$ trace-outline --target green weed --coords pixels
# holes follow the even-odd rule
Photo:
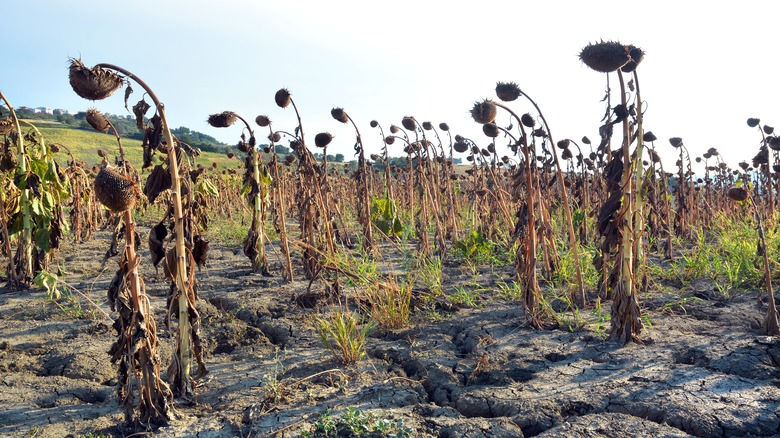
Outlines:
[[[402,420],[392,421],[372,413],[367,413],[357,409],[349,407],[339,416],[333,416],[329,410],[325,413],[307,430],[302,432],[301,436],[305,438],[329,438],[333,437],[356,438],[410,438],[414,436],[414,432],[411,428],[405,427]]]
[[[356,364],[365,354],[365,347],[368,335],[376,326],[377,322],[373,319],[361,324],[361,318],[357,313],[339,308],[332,308],[328,314],[321,314],[315,317],[315,327],[322,343],[334,356],[339,362],[345,365]]]

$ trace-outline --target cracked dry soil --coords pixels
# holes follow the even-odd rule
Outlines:
[[[755,291],[741,292],[729,301],[716,300],[708,287],[657,290],[642,298],[643,311],[652,326],[645,326],[645,344],[622,346],[605,340],[593,308],[581,314],[591,324],[572,332],[564,326],[547,330],[525,328],[521,303],[499,300],[497,282],[511,282],[512,268],[482,268],[476,280],[482,288],[479,307],[440,306],[436,318],[421,310],[406,329],[372,332],[367,347],[367,356],[356,366],[342,368],[321,344],[310,320],[324,304],[324,284],[315,282],[308,293],[306,280],[285,283],[279,278],[252,274],[240,250],[212,245],[208,272],[198,272],[204,343],[210,375],[197,389],[195,405],[176,404],[178,418],[154,433],[164,437],[297,436],[328,410],[337,415],[349,406],[403,423],[421,437],[463,437],[780,436],[780,342],[757,337],[760,316]],[[108,241],[102,237],[80,245],[68,244],[59,257],[69,283],[98,304],[102,311],[93,311],[81,296],[82,307],[96,316],[66,313],[45,299],[40,291],[0,291],[0,436],[59,437],[91,433],[123,437],[122,414],[115,395],[116,374],[107,353],[114,337],[105,293],[115,261],[102,273],[99,263]],[[175,340],[162,323],[168,283],[150,267],[148,254],[142,252],[142,270],[158,323],[163,368],[167,366]],[[476,281],[470,270],[451,263],[444,268],[444,294]],[[389,248],[380,264],[392,265],[394,256]],[[358,292],[346,287],[344,296]]]

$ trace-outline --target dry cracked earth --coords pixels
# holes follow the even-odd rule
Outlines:
[[[525,327],[521,303],[499,299],[497,282],[511,282],[512,268],[481,268],[477,276],[454,261],[444,265],[444,294],[454,293],[456,286],[478,283],[481,295],[475,307],[455,306],[443,299],[432,309],[418,311],[409,327],[392,331],[374,330],[368,340],[366,357],[354,366],[342,367],[320,342],[311,319],[326,302],[325,284],[300,280],[290,283],[252,273],[241,250],[212,245],[208,270],[198,273],[208,376],[197,387],[195,404],[176,403],[177,418],[153,434],[162,437],[298,436],[328,411],[335,416],[350,407],[394,421],[399,419],[419,437],[603,437],[663,436],[667,437],[780,436],[780,340],[758,337],[760,316],[755,290],[735,293],[730,300],[718,299],[708,283],[677,287],[659,286],[641,299],[646,323],[642,343],[623,346],[604,340],[608,322],[598,323],[598,309],[588,309],[579,316],[589,323],[573,332],[564,324],[543,331]],[[109,240],[103,235],[83,245],[68,244],[58,259],[69,285],[77,289],[82,311],[55,306],[40,291],[0,289],[0,437],[128,436],[133,432],[119,427],[124,419],[115,395],[116,372],[106,353],[115,338],[105,294],[115,261],[101,272],[101,259]],[[147,253],[143,252],[142,270],[158,323],[163,365],[170,360],[174,339],[162,324],[168,283],[150,265]],[[392,264],[397,257],[389,247],[382,263]]]

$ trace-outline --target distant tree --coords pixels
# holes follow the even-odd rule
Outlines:
[[[338,153],[336,155],[335,153],[334,161],[337,162],[341,163],[344,162],[345,158],[344,154]]]
[[[63,124],[70,125],[76,125],[77,123],[76,119],[72,115],[68,114],[60,114],[56,116],[57,121]]]

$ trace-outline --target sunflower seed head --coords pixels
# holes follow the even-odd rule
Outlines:
[[[497,97],[501,100],[506,102],[513,101],[520,97],[522,92],[517,84],[513,82],[498,82],[495,89]]]
[[[69,81],[74,92],[81,97],[90,100],[101,100],[107,98],[117,90],[124,84],[124,80],[121,76],[110,70],[105,70],[98,66],[89,69],[80,60],[72,59],[69,69]]]
[[[270,125],[271,121],[269,117],[265,115],[258,115],[255,120],[256,124],[261,127],[266,127]]]
[[[475,102],[471,110],[471,115],[475,122],[482,124],[485,124],[493,122],[497,116],[497,108],[494,102],[487,99],[480,102]]]
[[[321,133],[318,133],[315,137],[315,145],[320,148],[324,148],[328,146],[329,143],[333,140],[333,136],[329,133],[325,132]]]
[[[342,123],[346,123],[350,120],[347,114],[343,109],[344,108],[334,108],[331,110],[331,114],[334,119]]]
[[[616,71],[631,61],[630,48],[617,42],[610,41],[606,42],[602,42],[594,44],[590,44],[582,49],[579,56],[582,62],[592,69],[599,72],[606,73]]]
[[[277,105],[281,108],[286,108],[291,102],[291,94],[286,88],[282,88],[276,92],[275,97],[275,101]]]
[[[209,115],[207,121],[210,126],[217,128],[225,128],[230,126],[235,123],[237,119],[237,115],[233,112],[229,111],[225,111],[220,113]]]
[[[89,108],[85,118],[89,125],[99,132],[107,133],[111,126],[109,121],[106,116],[94,108]]]

